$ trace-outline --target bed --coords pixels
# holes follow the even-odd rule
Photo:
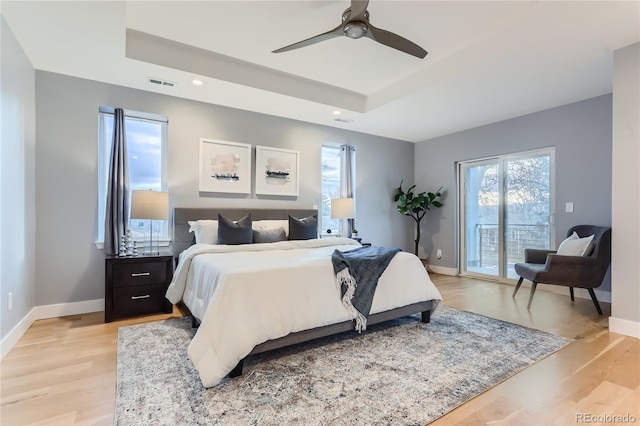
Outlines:
[[[228,209],[176,208],[174,212],[174,253],[178,258],[178,265],[166,296],[172,303],[183,303],[200,325],[188,349],[188,353],[205,387],[216,386],[227,374],[232,377],[242,374],[243,362],[247,356],[354,329],[354,321],[340,301],[340,293],[331,262],[331,253],[335,250],[348,251],[361,245],[353,239],[339,237],[296,241],[284,241],[254,244],[230,245],[196,243],[188,222],[200,220],[216,220],[219,213],[228,218],[236,220],[250,213],[256,227],[263,223],[285,223],[289,216],[300,218],[318,214],[315,210]],[[442,299],[419,259],[410,253],[400,252],[393,259],[379,279],[367,325],[419,313],[423,322],[429,322],[430,313]]]

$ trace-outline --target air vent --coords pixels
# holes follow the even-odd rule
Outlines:
[[[163,86],[172,87],[174,87],[176,83],[174,82],[168,81],[150,77],[148,80],[151,83]]]
[[[345,123],[348,123],[353,121],[354,120],[342,118],[334,118],[334,121]]]

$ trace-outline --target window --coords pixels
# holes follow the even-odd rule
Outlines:
[[[339,232],[339,219],[331,219],[331,199],[340,197],[341,169],[341,148],[338,146],[322,146],[321,156],[322,166],[322,202],[320,216],[320,224],[321,234],[327,234],[327,230],[331,229],[333,234]]]
[[[352,221],[342,223],[342,230],[341,227],[341,219],[331,219],[331,199],[342,197],[341,189],[350,188],[352,190],[346,190],[345,194],[350,194],[355,200],[355,188],[353,188],[355,180],[355,148],[349,145],[335,146],[322,146],[321,156],[322,166],[322,204],[320,214],[320,224],[321,234],[328,234],[330,229],[332,234],[343,234],[351,231]],[[348,172],[351,176],[344,176]]]
[[[130,190],[166,190],[167,186],[166,177],[166,167],[168,119],[162,116],[125,110],[125,129],[126,135],[130,186]],[[98,207],[98,241],[102,242],[104,238],[104,225],[108,175],[113,134],[114,108],[100,107],[99,112],[99,124]],[[149,231],[149,220],[132,220],[129,225],[135,239],[142,240],[145,230]],[[159,233],[161,241],[169,242],[169,226],[167,221],[153,221],[154,232]]]

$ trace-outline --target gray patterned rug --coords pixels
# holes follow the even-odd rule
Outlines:
[[[116,425],[357,425],[390,424],[421,425],[432,421],[569,343],[569,339],[440,305],[432,316],[430,325],[421,323],[418,317],[409,317],[373,327],[361,335],[347,333],[247,358],[244,375],[233,379],[226,378],[214,388],[204,389],[185,352],[193,333],[190,317],[119,328],[118,336]]]

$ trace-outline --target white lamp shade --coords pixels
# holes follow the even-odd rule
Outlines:
[[[164,220],[169,219],[169,205],[168,192],[155,191],[149,190],[133,190],[131,197],[131,210],[130,219],[137,219]]]
[[[336,199],[331,199],[331,218],[336,219],[347,219],[354,218],[354,202],[353,198],[340,198]]]

